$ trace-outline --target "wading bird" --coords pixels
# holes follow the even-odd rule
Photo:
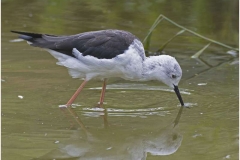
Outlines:
[[[82,78],[84,81],[66,104],[66,106],[70,106],[74,101],[82,90],[88,81],[94,78],[98,78],[103,79],[103,85],[99,103],[101,107],[104,100],[107,79],[113,77],[120,77],[126,80],[137,81],[145,81],[154,80],[161,81],[174,90],[182,106],[184,106],[184,103],[182,99],[178,88],[178,84],[182,76],[182,70],[176,59],[168,55],[163,55],[146,57],[143,46],[139,39],[129,32],[120,30],[108,30],[104,30],[87,32],[74,35],[64,36],[60,36],[45,34],[32,33],[16,31],[11,31],[20,35],[19,38],[27,41],[31,46],[43,48],[58,60],[57,64],[68,68],[69,74],[74,78]]]

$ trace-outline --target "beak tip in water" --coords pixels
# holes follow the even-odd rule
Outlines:
[[[177,85],[174,85],[174,90],[181,104],[181,106],[184,106],[184,103],[179,90]]]

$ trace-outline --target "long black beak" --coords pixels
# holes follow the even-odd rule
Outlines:
[[[174,90],[181,104],[181,106],[184,106],[184,103],[182,99],[181,95],[179,91],[178,86],[175,86],[174,84]]]

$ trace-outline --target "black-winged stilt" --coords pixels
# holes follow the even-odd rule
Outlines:
[[[58,60],[57,64],[68,68],[69,74],[74,78],[84,78],[83,82],[67,103],[66,105],[69,106],[73,103],[88,81],[94,78],[99,78],[104,79],[100,99],[100,105],[103,104],[106,87],[106,82],[109,77],[120,77],[127,80],[138,81],[158,80],[173,88],[182,106],[184,106],[184,103],[182,99],[178,88],[178,84],[182,76],[182,70],[175,58],[167,55],[163,55],[146,57],[143,46],[139,39],[131,33],[120,30],[101,30],[99,31],[93,31],[67,36],[61,36],[14,31],[11,31],[15,33],[20,34],[19,38],[27,41],[31,46],[44,48],[53,56]]]

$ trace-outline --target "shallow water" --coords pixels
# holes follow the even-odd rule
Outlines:
[[[17,37],[8,31],[17,30],[57,34],[74,34],[85,31],[115,28],[130,31],[143,40],[154,21],[160,13],[188,28],[206,36],[237,48],[238,44],[238,1],[213,0],[210,2],[206,0],[163,1],[148,2],[126,1],[72,1],[10,1],[2,0],[2,75],[1,79],[2,93],[2,158],[11,160],[42,159],[124,159],[145,159],[149,160],[162,159],[210,159],[238,159],[238,145],[239,85],[239,77],[238,58],[226,53],[230,50],[216,45],[211,45],[198,60],[189,58],[208,43],[187,33],[183,34],[172,41],[164,51],[168,54],[176,57],[183,70],[183,76],[179,86],[184,101],[189,108],[181,108],[174,92],[162,83],[156,82],[130,82],[117,78],[109,79],[104,106],[105,110],[96,107],[101,91],[102,82],[97,80],[89,82],[69,112],[66,108],[62,107],[80,84],[82,80],[72,79],[65,68],[55,65],[56,60],[42,49],[31,47],[23,42],[14,43],[9,41]],[[150,51],[155,51],[170,38],[180,30],[163,20],[154,32],[151,43]],[[74,119],[72,114],[77,114],[78,118]]]

